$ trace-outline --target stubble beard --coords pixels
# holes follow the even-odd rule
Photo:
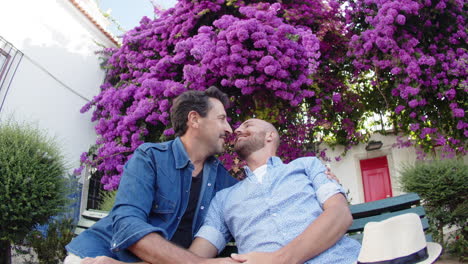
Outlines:
[[[265,145],[263,140],[265,135],[265,133],[259,133],[257,134],[246,138],[240,142],[236,142],[235,146],[234,144],[234,149],[241,159],[244,160],[248,157],[254,152],[264,147]]]

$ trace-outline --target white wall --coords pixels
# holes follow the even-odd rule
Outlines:
[[[98,56],[94,52],[102,49],[96,42],[110,47],[115,45],[67,0],[45,0],[39,1],[21,0],[2,1],[0,8],[0,35],[24,54],[23,58],[13,79],[0,114],[0,121],[12,117],[19,121],[25,121],[35,124],[41,129],[45,130],[59,142],[71,169],[78,167],[80,154],[88,149],[95,141],[96,137],[93,126],[90,120],[90,113],[83,114],[79,112],[80,108],[97,94],[105,76],[105,72],[100,68]]]
[[[392,188],[393,197],[403,193],[398,186],[398,179],[400,175],[399,170],[406,164],[413,164],[416,160],[415,148],[402,148],[404,149],[393,148],[392,146],[396,141],[396,136],[391,135],[387,136],[383,136],[379,134],[372,135],[372,140],[384,142],[382,148],[378,150],[370,151],[365,150],[366,144],[360,144],[352,148],[341,161],[338,162],[334,161],[329,163],[332,170],[337,176],[344,187],[350,191],[349,196],[352,204],[362,203],[365,202],[363,186],[360,165],[359,161],[361,160],[385,156],[387,157]],[[334,149],[329,148],[327,154],[330,157],[339,156],[343,151],[343,147],[337,147]]]

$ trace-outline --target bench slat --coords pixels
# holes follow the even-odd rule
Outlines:
[[[83,217],[83,218],[80,219],[77,224],[77,227],[89,228],[90,227],[97,222],[93,219],[88,219]]]
[[[90,209],[92,210],[85,210],[81,215],[74,232],[77,236],[78,235],[82,232],[90,227],[102,218],[103,218],[109,214],[109,212],[108,211],[94,210]]]
[[[411,208],[397,211],[393,212],[376,215],[362,218],[354,219],[353,222],[352,226],[348,228],[348,232],[352,232],[361,231],[363,230],[365,225],[369,222],[378,222],[389,218],[395,216],[408,213],[414,213],[420,216],[420,217],[424,217],[425,215],[425,211],[423,207],[422,206],[418,206],[418,207]]]
[[[349,206],[354,219],[381,214],[390,211],[400,211],[398,210],[409,208],[413,205],[419,205],[420,198],[418,194],[414,193],[410,193],[402,195],[384,199],[365,203],[353,205]]]
[[[83,218],[84,217],[90,219],[95,219],[96,221],[99,220],[104,217],[108,215],[109,213],[108,211],[96,210],[87,210],[82,213]]]
[[[77,235],[78,235],[87,229],[87,228],[78,227],[78,225],[75,229],[75,230],[74,234]]]
[[[359,233],[357,234],[349,235],[349,237],[354,239],[358,241],[360,243],[362,243],[363,235],[363,233]],[[433,240],[432,241],[432,236],[431,234],[427,234],[425,235],[427,243],[428,242],[432,242]]]

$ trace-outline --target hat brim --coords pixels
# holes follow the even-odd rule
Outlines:
[[[415,263],[418,264],[431,264],[440,256],[442,249],[441,245],[437,243],[431,242],[427,242],[427,250],[429,257],[425,260],[421,262]],[[356,264],[357,264],[357,261],[353,263]]]
[[[432,263],[440,256],[442,249],[441,245],[437,243],[431,242],[427,242],[427,249],[429,257],[425,260],[421,262],[416,263],[419,264],[430,264]]]

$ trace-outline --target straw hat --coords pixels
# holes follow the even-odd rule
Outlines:
[[[389,218],[380,222],[370,222],[365,225],[363,233],[362,247],[357,262],[359,264],[414,264],[428,264],[432,263],[437,259],[441,252],[442,248],[439,244],[426,241],[421,221],[418,215],[413,213],[408,213]]]

